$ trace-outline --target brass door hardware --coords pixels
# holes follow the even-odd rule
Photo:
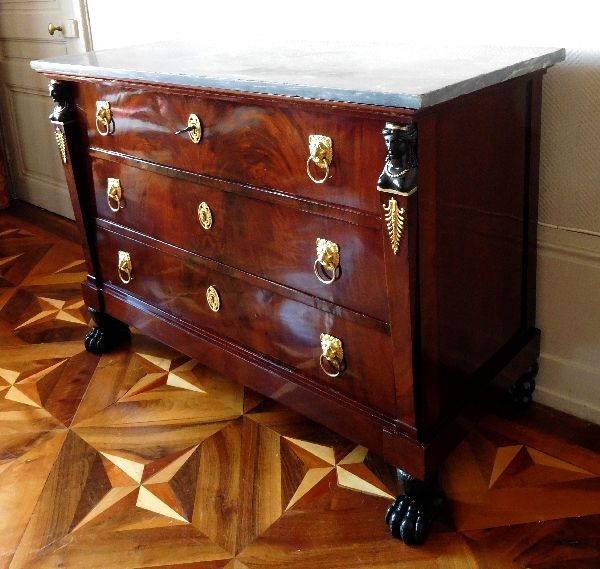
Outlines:
[[[309,150],[310,154],[306,166],[308,177],[315,183],[324,183],[328,178],[333,155],[332,144],[332,139],[323,135],[309,135]],[[320,168],[325,170],[324,178],[318,179],[313,176],[310,167],[312,161]]]
[[[119,251],[118,264],[118,271],[119,277],[124,284],[127,284],[133,280],[133,271],[131,259],[129,253],[124,251]]]
[[[48,26],[48,31],[51,36],[53,36],[56,31],[62,32],[63,30],[62,26],[56,26],[52,23],[51,22]]]
[[[317,238],[316,242],[317,258],[314,265],[314,271],[317,278],[324,284],[332,284],[339,276],[339,265],[340,261],[339,252],[339,248],[337,244],[322,238]],[[326,270],[332,272],[331,278],[325,272]],[[325,277],[321,276],[321,272],[323,272]]]
[[[114,133],[115,126],[109,101],[96,101],[96,127],[100,135],[105,136]]]
[[[107,200],[109,208],[114,212],[118,212],[124,206],[121,202],[122,196],[122,188],[119,179],[113,178],[108,178],[107,185]]]
[[[207,302],[210,308],[214,312],[218,312],[220,308],[220,298],[218,293],[214,286],[210,285],[207,290],[206,293]]]
[[[176,135],[187,132],[192,142],[196,144],[199,143],[202,137],[202,127],[201,122],[198,116],[194,114],[190,114],[188,120],[188,127],[175,132],[175,136]]]
[[[399,207],[397,202],[394,198],[390,198],[388,206],[384,204],[382,206],[386,213],[385,218],[389,232],[392,247],[394,254],[397,254],[398,249],[404,226],[404,209]]]
[[[200,223],[203,228],[207,230],[211,228],[213,220],[211,211],[209,207],[205,202],[201,202],[198,208],[198,218]]]
[[[322,352],[320,359],[320,364],[323,371],[330,377],[337,377],[346,368],[342,343],[341,340],[328,334],[322,333],[320,337]],[[336,370],[333,374],[325,368],[323,361],[325,359]]]

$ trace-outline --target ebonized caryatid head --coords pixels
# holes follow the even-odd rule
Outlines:
[[[49,117],[51,120],[61,122],[66,122],[74,119],[74,112],[71,100],[71,96],[70,83],[63,81],[51,80],[48,86],[50,96],[57,104],[54,108],[52,113]]]
[[[390,190],[405,193],[417,186],[417,126],[412,124],[406,125],[394,123],[387,123],[382,131],[387,149],[386,161],[383,171],[378,180],[378,189],[383,190]]]

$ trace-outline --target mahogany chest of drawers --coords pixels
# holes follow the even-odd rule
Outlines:
[[[475,49],[457,56],[416,50],[393,58],[384,46],[332,48],[321,58],[322,46],[285,47],[275,59],[243,49],[235,53],[185,44],[162,44],[33,62],[33,67],[53,80],[50,93],[58,104],[51,116],[85,250],[88,278],[83,284],[84,298],[99,326],[88,336],[88,349],[101,353],[127,336],[127,323],[377,452],[408,475],[424,480],[430,477],[461,436],[452,421],[465,401],[487,382],[499,377],[512,384],[533,365],[539,353],[539,331],[535,327],[536,236],[541,90],[544,69],[565,57],[562,50]]]

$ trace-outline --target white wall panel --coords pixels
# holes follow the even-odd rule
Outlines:
[[[537,388],[534,398],[541,402],[600,424],[600,238],[582,233],[541,226],[538,237],[538,324],[542,331],[542,350]]]
[[[600,234],[600,49],[593,50],[576,48],[569,48],[565,62],[550,70],[544,81],[543,100],[540,186],[540,221],[546,223]]]

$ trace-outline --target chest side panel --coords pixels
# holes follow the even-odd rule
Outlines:
[[[423,424],[426,432],[451,413],[486,374],[485,367],[500,359],[502,350],[513,340],[527,331],[522,312],[527,295],[525,285],[528,253],[526,235],[531,220],[528,213],[529,189],[529,164],[532,141],[530,85],[527,80],[518,79],[443,105],[422,122],[435,142],[420,156],[422,168],[428,172],[422,181],[419,203],[421,217],[420,236],[420,271],[421,283]]]

